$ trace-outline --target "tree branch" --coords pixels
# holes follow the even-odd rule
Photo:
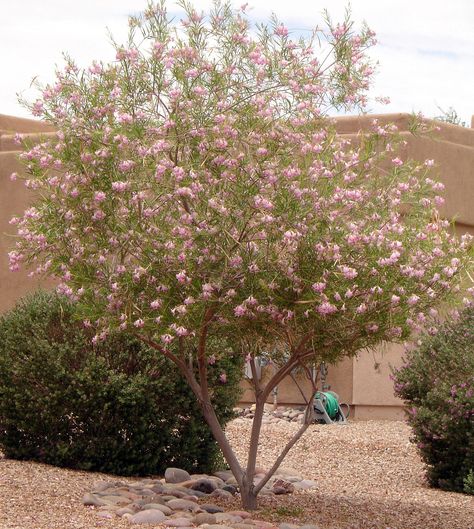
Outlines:
[[[308,428],[311,423],[312,425],[314,418],[313,402],[310,400],[306,408],[305,415],[305,419],[303,424],[293,437],[290,439],[282,451],[269,471],[267,472],[265,476],[254,489],[254,494],[257,495],[275,473],[290,450],[302,436]]]

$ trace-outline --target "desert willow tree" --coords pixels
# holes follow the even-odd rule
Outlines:
[[[93,63],[88,70],[80,70],[70,58],[54,83],[42,88],[42,97],[30,106],[33,113],[57,127],[57,135],[29,148],[22,156],[26,165],[26,185],[36,191],[37,202],[16,222],[19,238],[10,258],[12,270],[25,261],[38,274],[48,274],[60,279],[59,291],[76,301],[85,325],[97,327],[96,341],[117,330],[134,331],[142,340],[176,364],[197,397],[205,417],[239,485],[244,507],[255,509],[259,492],[311,421],[310,400],[305,422],[261,482],[253,483],[264,406],[273,388],[297,367],[304,369],[316,358],[334,361],[380,342],[406,339],[412,329],[426,324],[433,303],[448,298],[459,279],[469,240],[455,241],[435,210],[442,185],[427,176],[429,165],[400,159],[396,154],[397,137],[393,127],[376,125],[353,141],[336,136],[334,122],[326,116],[330,109],[363,107],[372,69],[364,53],[375,41],[367,27],[357,33],[349,18],[336,26],[326,16],[326,26],[297,41],[277,19],[252,29],[244,10],[235,11],[227,4],[216,3],[208,15],[199,14],[186,2],[179,3],[186,17],[178,23],[168,18],[164,3],[150,4],[142,17],[131,18],[127,45],[116,45],[116,61],[111,64]],[[213,386],[226,380],[208,380],[208,365],[215,360],[207,348],[209,338],[230,337],[255,370],[255,358],[261,350],[274,351],[275,371],[265,384],[253,376],[256,406],[247,464],[238,460],[217,419],[211,401]]]

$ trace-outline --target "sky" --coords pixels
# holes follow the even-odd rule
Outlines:
[[[388,96],[392,102],[388,105],[373,104],[370,109],[376,112],[420,112],[431,118],[452,107],[469,127],[474,110],[474,0],[352,0],[350,4],[354,21],[358,24],[365,20],[377,34],[378,44],[370,53],[373,59],[378,62],[378,73],[371,91],[371,96]],[[30,99],[35,95],[29,87],[34,76],[44,83],[53,81],[55,65],[62,65],[62,52],[67,52],[81,66],[87,66],[94,60],[112,61],[115,54],[108,37],[108,29],[119,43],[125,42],[128,16],[142,11],[147,0],[15,0],[0,0],[0,113],[28,117],[30,113],[17,102],[18,92]],[[321,13],[326,7],[334,21],[342,20],[347,0],[249,0],[249,16],[256,21],[266,21],[273,11],[295,35],[307,31],[322,22]],[[199,10],[210,6],[210,0],[195,0],[194,4]],[[178,8],[169,0],[168,11],[178,13]],[[234,4],[238,8],[243,2],[239,0]]]

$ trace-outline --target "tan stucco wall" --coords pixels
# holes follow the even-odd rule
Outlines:
[[[408,132],[411,116],[407,114],[391,114],[337,118],[337,128],[339,133],[350,138],[355,137],[359,130],[368,128],[376,117],[382,123],[395,122],[408,142],[401,155],[421,160],[434,159],[438,165],[440,178],[446,186],[445,196],[446,202],[441,212],[447,218],[457,220],[456,233],[461,234],[467,232],[474,233],[474,130],[437,122],[440,129],[432,138],[416,137]],[[8,223],[13,215],[22,213],[31,198],[31,194],[25,189],[21,182],[11,182],[9,177],[13,171],[21,172],[21,166],[17,160],[18,148],[14,141],[14,132],[26,134],[34,141],[42,135],[51,135],[52,127],[37,121],[0,115],[0,312],[11,308],[21,296],[41,286],[50,286],[51,282],[42,283],[28,279],[25,272],[11,273],[8,269],[7,253],[15,243],[11,236],[15,230]],[[347,359],[335,366],[330,366],[327,382],[340,395],[342,400],[352,405],[352,414],[357,419],[401,419],[403,415],[401,403],[394,395],[389,377],[391,365],[395,366],[401,364],[401,346],[389,345],[374,353],[362,352],[356,359]],[[278,401],[282,404],[299,404],[304,402],[297,388],[289,377],[279,386]],[[251,402],[254,396],[244,381],[242,402]],[[302,379],[300,383],[305,392],[310,393],[310,384]]]
[[[27,273],[23,270],[12,274],[8,267],[8,253],[14,245],[13,233],[17,230],[8,223],[14,215],[22,213],[32,199],[32,194],[25,187],[22,182],[11,182],[10,175],[14,172],[22,173],[22,166],[18,159],[18,147],[14,140],[15,132],[25,133],[33,139],[38,138],[40,133],[47,133],[51,131],[52,127],[37,121],[0,115],[0,313],[12,307],[19,298],[41,286],[46,287],[51,286],[51,281],[39,281],[28,278]]]

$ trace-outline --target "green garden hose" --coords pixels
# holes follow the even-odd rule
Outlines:
[[[320,400],[324,405],[327,414],[333,421],[336,417],[338,412],[339,406],[337,398],[331,393],[325,392],[317,392],[314,396],[315,398]]]

